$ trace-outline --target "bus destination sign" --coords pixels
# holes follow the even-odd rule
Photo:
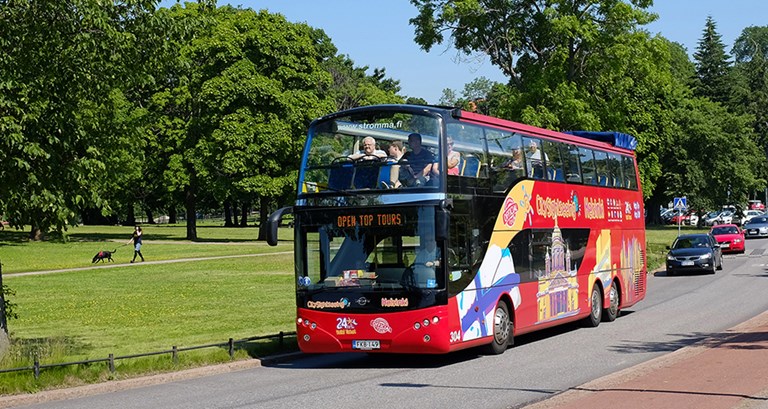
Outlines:
[[[346,215],[341,215],[336,218],[336,226],[340,228],[358,227],[381,227],[402,226],[404,223],[404,215],[400,213],[366,213],[368,214]]]

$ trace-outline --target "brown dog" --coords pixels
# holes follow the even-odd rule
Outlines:
[[[116,252],[116,249],[112,251],[99,251],[93,258],[92,263],[96,263],[96,262],[100,261],[104,262],[105,258],[111,262],[113,261],[112,256],[112,254]]]

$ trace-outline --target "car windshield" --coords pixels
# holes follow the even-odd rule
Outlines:
[[[749,224],[763,224],[767,222],[768,218],[764,217],[753,217],[749,222]]]
[[[726,226],[722,227],[719,227],[713,228],[711,233],[714,235],[733,234],[738,234],[739,232],[737,227],[733,226]]]
[[[673,249],[693,248],[697,247],[699,248],[704,247],[708,247],[708,241],[706,237],[700,236],[695,236],[693,237],[681,237],[677,239],[673,245]]]

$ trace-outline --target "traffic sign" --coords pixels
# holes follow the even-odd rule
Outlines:
[[[673,200],[673,207],[676,209],[686,209],[687,207],[687,198],[685,197],[675,197]]]

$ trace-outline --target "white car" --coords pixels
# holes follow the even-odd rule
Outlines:
[[[734,212],[729,210],[725,210],[719,214],[717,218],[718,220],[717,224],[731,224],[733,219]]]
[[[743,212],[743,216],[740,217],[737,215],[731,219],[733,224],[738,224],[742,226],[746,224],[751,219],[756,216],[764,215],[764,212],[759,210],[747,210]]]

